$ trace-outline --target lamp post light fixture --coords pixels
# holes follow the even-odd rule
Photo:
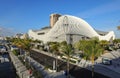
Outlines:
[[[65,35],[65,39],[67,43],[68,44],[72,45],[73,39],[72,38],[73,34],[71,32],[72,26],[67,22],[69,21],[67,16],[66,15],[63,19],[63,30]]]
[[[68,17],[66,15],[63,19],[63,28],[65,36],[65,39],[68,45],[69,43],[70,45],[70,41],[68,39],[69,33],[69,29],[68,25],[69,27],[68,21]]]

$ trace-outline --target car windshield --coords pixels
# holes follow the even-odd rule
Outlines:
[[[14,48],[18,48],[16,46],[12,46]]]
[[[104,59],[104,61],[110,61],[108,59]]]
[[[103,61],[110,61],[110,59],[104,58]]]

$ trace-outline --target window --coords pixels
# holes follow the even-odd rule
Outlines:
[[[42,35],[46,33],[43,32],[42,33],[38,33],[38,35]]]

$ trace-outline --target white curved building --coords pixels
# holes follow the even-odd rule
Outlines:
[[[75,42],[81,40],[79,39],[87,38],[98,37],[100,41],[101,40],[105,40],[110,41],[111,39],[113,40],[115,39],[115,35],[113,31],[107,32],[99,32],[93,29],[87,22],[80,18],[73,16],[68,15],[64,15],[60,17],[59,18],[58,20],[52,28],[48,28],[50,27],[43,29],[42,29],[38,31],[29,30],[28,35],[29,33],[29,37],[35,40],[36,39],[41,40],[45,42],[51,41],[55,41],[59,42],[64,41],[67,39],[68,42],[71,41]]]

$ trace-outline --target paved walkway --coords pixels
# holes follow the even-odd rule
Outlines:
[[[46,69],[45,68],[45,67],[30,57],[28,55],[27,59],[30,63],[30,64],[36,68],[36,70],[40,71],[43,75],[44,77],[45,78],[66,78],[66,77],[63,72],[64,71],[58,72],[53,72],[53,70],[48,69],[50,70]],[[69,77],[72,78],[74,77]]]

